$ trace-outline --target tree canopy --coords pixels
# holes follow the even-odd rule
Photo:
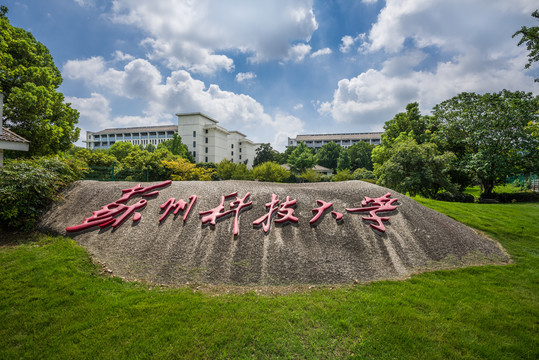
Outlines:
[[[317,151],[318,165],[328,168],[333,169],[331,170],[336,171],[338,163],[339,156],[341,152],[341,146],[336,143],[332,141],[326,144],[325,144]]]
[[[539,61],[539,26],[531,27],[522,26],[521,29],[516,32],[512,35],[513,38],[517,36],[522,35],[518,45],[519,46],[525,43],[528,51],[528,62],[525,66],[526,69],[529,69],[533,63]],[[535,10],[531,15],[539,21],[539,11]],[[535,78],[535,82],[539,82],[539,78]]]
[[[317,163],[317,158],[312,152],[305,144],[304,142],[300,142],[300,143],[292,152],[288,158],[288,163],[292,172],[299,174],[303,173],[305,170],[310,169]]]
[[[78,122],[79,113],[64,102],[64,95],[57,91],[62,82],[62,78],[47,48],[33,37],[31,33],[11,25],[6,15],[7,9],[4,5],[0,10],[0,90],[4,95],[4,125],[31,142],[29,153],[18,153],[17,156],[28,155],[46,155],[68,150],[79,137],[80,129],[75,126]]]
[[[260,164],[267,162],[275,162],[279,160],[279,153],[275,150],[273,149],[269,143],[266,143],[262,144],[255,150],[256,154],[253,164],[255,167]]]

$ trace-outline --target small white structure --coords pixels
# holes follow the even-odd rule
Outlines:
[[[317,149],[330,142],[334,142],[343,147],[347,148],[360,141],[364,141],[370,144],[377,145],[381,144],[381,136],[384,132],[368,132],[366,133],[353,133],[331,134],[321,134],[297,135],[296,138],[288,138],[288,146],[296,146],[303,141],[307,147]]]
[[[254,150],[262,144],[256,143],[246,138],[246,135],[238,131],[230,131],[218,125],[217,121],[201,113],[185,113],[181,114],[176,114],[178,118],[178,133],[181,137],[183,143],[187,145],[188,149],[193,155],[196,162],[209,162],[218,163],[225,158],[235,163],[246,163],[248,168],[252,168],[256,154]]]
[[[7,129],[3,127],[3,94],[0,93],[0,168],[3,164],[3,150],[28,151],[30,142],[22,137]]]

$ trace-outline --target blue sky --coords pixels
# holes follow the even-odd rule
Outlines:
[[[254,141],[271,143],[274,148],[283,152],[287,137],[299,134],[382,131],[383,123],[405,109],[407,103],[418,101],[423,114],[429,114],[433,106],[462,92],[497,92],[503,89],[529,91],[539,95],[539,85],[532,80],[539,76],[538,66],[525,70],[527,52],[511,35],[522,26],[539,26],[530,15],[538,5],[535,1],[523,0],[329,0],[227,0],[119,0],[113,1],[91,0],[0,0],[9,10],[8,16],[12,25],[26,29],[48,47],[64,79],[60,91],[80,114],[81,144],[86,130],[97,131],[105,128],[177,123],[175,114],[179,112],[202,112],[217,120],[227,129],[241,131]]]

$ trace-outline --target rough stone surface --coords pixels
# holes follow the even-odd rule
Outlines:
[[[146,208],[139,210],[143,218],[137,223],[129,219],[116,229],[99,227],[76,233],[66,233],[65,228],[79,224],[97,210],[121,197],[122,189],[131,188],[135,183],[82,181],[77,183],[64,194],[64,200],[56,204],[46,215],[41,224],[43,230],[71,237],[88,249],[94,260],[103,263],[116,275],[129,280],[138,280],[162,284],[178,284],[193,283],[245,285],[336,284],[406,277],[420,271],[491,263],[508,263],[510,259],[498,243],[479,235],[471,229],[404,196],[386,188],[359,181],[305,184],[279,184],[243,181],[203,182],[173,182],[170,186],[159,190],[159,195],[149,199]],[[241,213],[239,235],[233,236],[233,217],[221,218],[214,227],[202,224],[199,213],[217,207],[222,196],[234,192],[241,198],[249,191],[253,206]],[[365,196],[373,198],[382,196],[389,192],[398,199],[398,209],[384,215],[389,217],[384,234],[376,232],[360,214],[347,212],[344,208],[358,208]],[[265,204],[271,201],[271,194],[276,194],[282,202],[287,196],[298,201],[294,213],[300,223],[280,225],[273,222],[268,234],[253,225],[253,221],[266,214]],[[184,225],[181,211],[175,218],[172,213],[160,224],[158,220],[162,212],[160,205],[170,198],[189,200],[190,195],[197,195],[198,199]],[[333,210],[344,214],[343,221],[338,224],[328,211],[315,227],[309,224],[318,200],[333,202]],[[141,199],[136,195],[126,204],[132,204]],[[233,200],[225,201],[225,208]]]

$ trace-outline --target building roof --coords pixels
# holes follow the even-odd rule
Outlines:
[[[0,134],[0,141],[16,142],[21,143],[29,143],[31,142],[13,132],[4,127],[2,127],[2,131]]]
[[[315,166],[310,169],[314,170],[316,172],[333,172],[333,170],[316,164]],[[285,169],[289,171],[290,171],[290,166],[287,164],[281,164],[280,166]]]
[[[163,125],[159,126],[134,127],[116,128],[106,129],[96,132],[88,132],[97,135],[110,134],[123,133],[132,132],[130,133],[137,132],[145,132],[168,131],[178,131],[178,125]]]
[[[195,112],[191,113],[178,113],[175,115],[179,117],[184,116],[191,116],[198,115],[203,117],[217,124],[218,122],[218,121],[200,112]]]
[[[382,132],[370,132],[366,133],[352,133],[330,134],[313,134],[297,135],[295,140],[299,142],[300,141],[319,141],[323,140],[327,141],[340,140],[357,140],[376,139],[380,139]]]

